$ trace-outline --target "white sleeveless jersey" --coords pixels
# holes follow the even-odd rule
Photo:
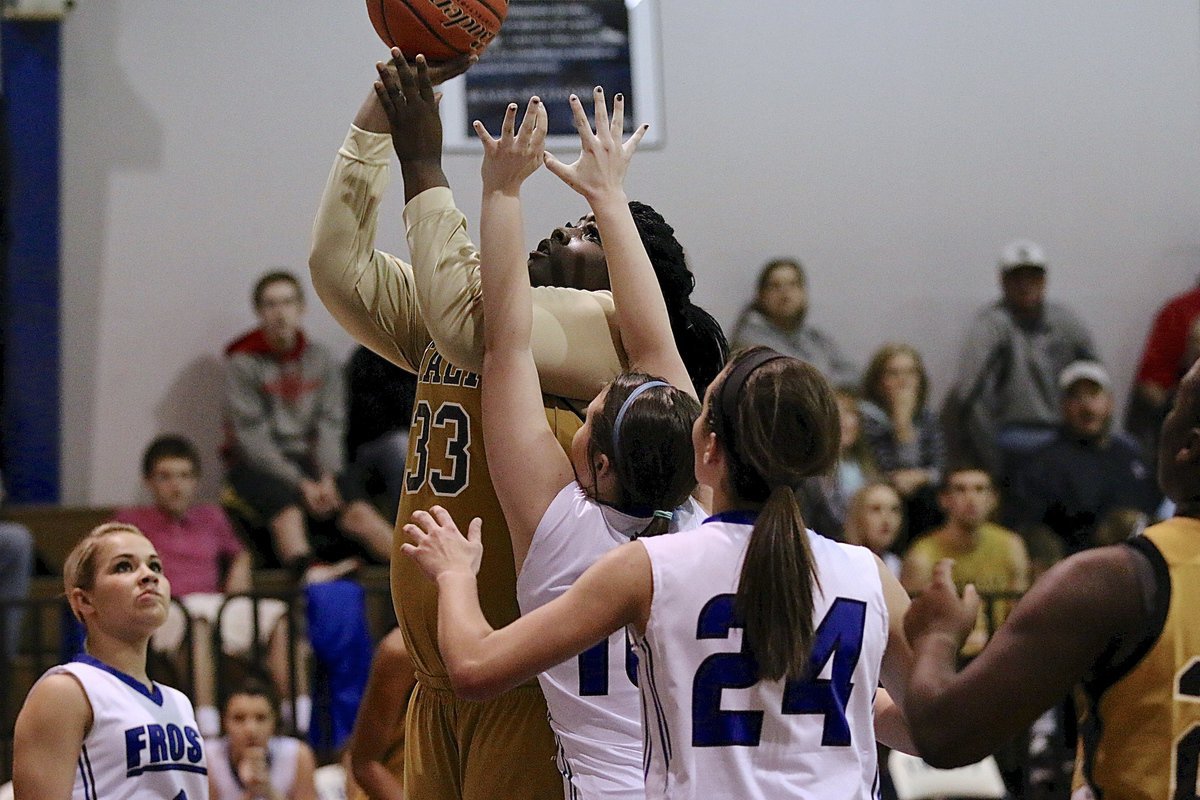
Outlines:
[[[865,548],[841,544],[807,531],[822,589],[814,593],[814,638],[811,679],[760,681],[754,658],[742,650],[742,629],[734,614],[734,600],[752,527],[748,514],[732,512],[711,517],[698,530],[642,541],[652,562],[653,598],[645,636],[636,641],[645,735],[646,798],[829,798],[866,800],[876,795],[876,744],[873,727],[873,703],[888,632],[888,618],[875,558]]]
[[[84,740],[76,767],[72,800],[205,800],[208,796],[207,769],[204,744],[196,723],[191,703],[184,694],[172,688],[155,683],[152,692],[133,678],[89,656],[80,656],[76,661],[50,668],[43,676],[68,672],[80,682],[92,707],[93,723]]]
[[[642,731],[635,659],[624,631],[620,631],[585,652],[538,675],[559,747],[558,767],[563,774],[567,798],[626,798],[630,800],[644,798]],[[645,528],[649,519],[629,516],[589,499],[576,481],[563,488],[548,507],[535,532],[516,584],[521,613],[526,614],[563,594],[592,564]],[[691,499],[676,512],[670,531],[695,528],[703,518],[702,508]]]
[[[267,745],[267,758],[271,787],[283,797],[290,797],[293,791],[301,742],[295,738],[283,736],[274,736],[269,739]],[[237,775],[235,766],[231,761],[226,737],[207,741],[207,757],[210,779],[217,793],[209,800],[241,800],[245,791]]]

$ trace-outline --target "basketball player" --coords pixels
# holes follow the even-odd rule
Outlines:
[[[477,515],[489,520],[489,555],[480,571],[481,604],[496,625],[518,617],[513,559],[507,529],[488,474],[482,440],[479,377],[482,356],[477,249],[466,234],[466,220],[454,204],[441,163],[441,127],[430,68],[419,58],[415,73],[395,49],[392,63],[380,66],[376,90],[360,110],[331,175],[316,223],[310,265],[316,290],[334,316],[358,340],[397,365],[416,372],[418,383],[406,478],[399,519],[440,501],[466,516]],[[408,560],[392,558],[393,601],[417,677],[407,721],[404,780],[406,794],[434,800],[489,797],[560,798],[564,789],[554,764],[555,748],[541,691],[533,680],[485,704],[463,702],[454,696],[437,644],[437,595]],[[602,249],[592,227],[578,224],[556,229],[529,257],[535,304],[534,351],[544,391],[576,401],[552,400],[548,413],[563,448],[581,423],[578,410],[620,371],[620,346]],[[694,281],[671,229],[649,206],[632,209],[656,270],[686,364],[703,367],[721,360],[727,346],[714,319],[689,302]],[[386,180],[389,144],[399,156],[404,183],[411,266],[373,248],[377,208]],[[711,380],[714,369],[694,380]]]
[[[956,674],[955,655],[974,623],[979,600],[971,586],[960,599],[953,586],[949,561],[937,564],[934,583],[913,605],[904,624],[916,657],[906,708],[919,751],[932,765],[953,766],[978,760],[1021,731],[1075,687],[1080,719],[1074,798],[1190,798],[1196,796],[1200,750],[1200,361],[1181,381],[1176,400],[1162,427],[1158,462],[1160,487],[1177,505],[1176,516],[1121,544],[1083,551],[1055,565],[1032,586],[978,657]]]
[[[148,679],[146,663],[149,639],[166,619],[171,590],[154,547],[134,525],[110,522],[93,529],[70,552],[64,566],[64,587],[73,614],[84,625],[86,654],[47,671],[31,689],[15,725],[13,783],[16,800],[72,800],[160,798],[171,800],[195,800],[208,797],[206,754],[190,701],[181,692]]]
[[[379,642],[348,747],[349,769],[354,779],[349,794],[350,800],[403,800],[405,718],[410,698],[416,680],[400,629],[393,629]]]
[[[673,341],[666,308],[622,189],[625,172],[646,127],[641,127],[623,144],[623,99],[617,94],[610,124],[602,89],[595,89],[596,131],[592,129],[576,96],[570,104],[581,139],[581,158],[569,166],[547,156],[552,171],[588,199],[606,253],[615,306],[632,372],[623,372],[588,405],[585,424],[576,432],[569,455],[558,448],[545,415],[531,343],[532,307],[522,242],[521,183],[542,164],[547,112],[537,97],[531,100],[519,131],[514,131],[517,106],[508,106],[498,141],[476,122],[484,150],[481,232],[483,308],[485,317],[483,383],[484,435],[491,476],[507,522],[517,571],[517,597],[524,614],[563,594],[596,559],[631,538],[697,527],[705,515],[690,495],[695,486],[691,427],[700,410],[686,368]],[[643,798],[641,714],[625,632],[618,631],[580,656],[555,665],[538,676],[548,704],[568,798]]]
[[[699,528],[669,536],[642,538],[609,551],[561,596],[502,629],[494,629],[479,610],[474,570],[481,556],[479,520],[472,521],[465,539],[442,507],[417,512],[403,530],[412,539],[402,547],[437,584],[440,602],[440,643],[456,689],[466,697],[484,698],[565,660],[626,625],[635,633],[643,720],[647,797],[873,798],[877,771],[872,707],[880,680],[900,703],[888,712],[898,717],[911,656],[899,624],[909,601],[892,573],[867,549],[834,542],[805,529],[792,486],[832,467],[838,455],[838,407],[828,383],[811,365],[760,347],[737,354],[711,386],[693,432],[696,476],[713,490],[713,514]]]

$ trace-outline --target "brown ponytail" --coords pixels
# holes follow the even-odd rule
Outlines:
[[[762,679],[805,676],[814,633],[813,594],[821,586],[794,488],[805,478],[829,472],[835,464],[839,447],[838,409],[832,388],[813,366],[764,348],[753,348],[735,356],[720,385],[716,386],[709,403],[708,420],[728,458],[730,489],[743,506],[761,506],[749,542],[734,603],[748,648],[754,654]]]

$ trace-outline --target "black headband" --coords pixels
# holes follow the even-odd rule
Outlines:
[[[733,421],[738,415],[738,398],[742,393],[742,388],[750,378],[750,374],[767,362],[788,357],[769,348],[763,348],[739,362],[721,382],[721,388],[715,401],[722,412],[718,415],[718,424],[722,430],[718,432],[725,441],[725,449],[732,454],[733,448]]]

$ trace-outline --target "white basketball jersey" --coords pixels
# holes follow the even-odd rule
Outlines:
[[[155,683],[152,691],[133,678],[89,656],[81,656],[75,661],[51,668],[44,675],[69,673],[80,682],[92,707],[93,725],[84,739],[77,765],[72,800],[203,800],[208,798],[207,768],[203,740],[198,730],[191,703],[185,695],[175,689]]]
[[[644,797],[643,752],[636,661],[624,631],[620,631],[585,652],[538,675],[559,747],[559,760],[568,798],[627,798],[633,800]],[[540,521],[517,581],[517,597],[523,615],[561,596],[594,562],[644,529],[650,520],[627,515],[589,499],[577,483],[572,482],[557,494]],[[695,528],[704,517],[701,507],[691,500],[675,512],[670,531]]]
[[[290,797],[293,791],[301,742],[293,737],[276,736],[269,739],[267,745],[267,760],[271,786],[281,797]],[[208,741],[207,758],[211,781],[217,793],[210,800],[241,800],[245,792],[230,756],[226,738],[222,737]]]
[[[698,530],[643,540],[652,564],[653,596],[646,632],[637,644],[645,736],[647,798],[831,798],[868,800],[876,795],[876,745],[873,728],[873,702],[888,631],[888,618],[875,558],[864,548],[840,544],[808,531],[821,588],[814,593],[814,635],[811,678],[789,681],[760,681],[753,657],[742,649],[742,631],[734,612],[734,600],[752,528],[751,517],[741,511],[712,516]]]

